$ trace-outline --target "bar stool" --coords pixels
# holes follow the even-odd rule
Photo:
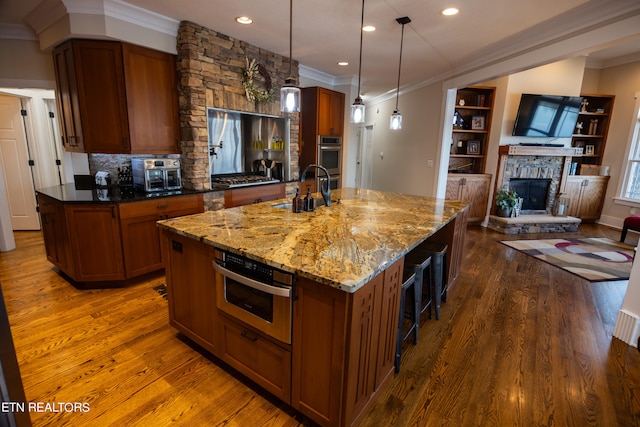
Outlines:
[[[428,310],[430,319],[432,317],[431,310],[432,301],[431,282],[431,254],[423,250],[417,248],[409,252],[405,257],[405,269],[413,271],[416,275],[416,280],[421,284],[420,312],[421,314]],[[425,281],[427,282],[425,287]]]
[[[397,339],[396,339],[395,372],[398,373],[400,369],[402,346],[405,340],[413,333],[414,346],[417,344],[418,336],[420,311],[419,308],[420,301],[421,283],[416,280],[416,274],[411,270],[405,269],[403,273],[403,281],[401,290],[400,301]],[[404,321],[406,317],[406,305],[407,293],[411,290],[413,294],[411,300],[411,304],[408,308],[409,315],[408,317],[411,321],[411,325],[408,331],[404,334]]]
[[[431,259],[430,277],[433,288],[436,319],[439,320],[440,316],[441,301],[446,302],[448,284],[446,260],[446,254],[448,248],[446,244],[439,242],[425,241],[415,249],[425,256],[428,254]]]

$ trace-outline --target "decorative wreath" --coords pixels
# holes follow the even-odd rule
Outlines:
[[[251,101],[261,103],[273,101],[275,90],[272,85],[271,77],[265,67],[261,64],[257,63],[255,59],[250,60],[246,58],[247,67],[242,74],[242,83],[246,93],[247,98]],[[254,82],[254,78],[259,75],[264,79],[264,90],[257,87]]]

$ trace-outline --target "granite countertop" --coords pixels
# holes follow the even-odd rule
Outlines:
[[[387,268],[420,243],[446,225],[460,212],[468,207],[469,203],[360,189],[345,188],[332,191],[332,206],[322,206],[312,212],[292,213],[289,200],[285,199],[159,221],[160,227],[207,244],[236,253],[272,266],[348,292],[354,292],[376,275]]]
[[[37,188],[36,192],[65,203],[122,203],[139,201],[165,197],[169,197],[202,193],[202,191],[198,191],[185,189],[168,191],[151,192],[135,191],[121,191],[117,188],[101,189],[76,189],[75,184],[71,183],[38,189]]]

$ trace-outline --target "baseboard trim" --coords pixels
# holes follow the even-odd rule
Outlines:
[[[619,312],[613,332],[613,336],[636,348],[638,345],[638,338],[640,330],[640,318],[636,315],[622,308]]]

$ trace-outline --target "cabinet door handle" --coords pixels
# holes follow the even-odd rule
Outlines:
[[[122,144],[123,148],[127,148],[127,139],[128,138],[124,137],[122,139]]]
[[[168,208],[168,204],[163,204],[161,205],[157,205],[157,209],[161,210],[164,209]]]
[[[250,341],[251,342],[255,342],[257,341],[257,337],[246,330],[243,330],[243,331],[241,334],[242,337]]]
[[[115,208],[116,207],[112,205],[111,208],[111,215],[114,220],[116,217]]]

